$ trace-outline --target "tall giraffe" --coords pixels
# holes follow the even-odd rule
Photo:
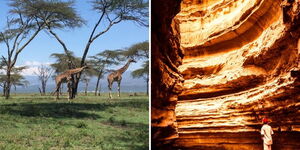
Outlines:
[[[71,84],[72,75],[74,75],[81,72],[86,68],[87,68],[87,66],[83,66],[83,67],[72,69],[66,71],[61,74],[57,75],[55,79],[56,83],[56,88],[53,94],[56,93],[57,95],[57,97],[55,98],[59,99],[59,90],[62,82],[67,82],[69,95],[68,100],[70,99],[70,93],[71,87],[70,87],[72,83]]]
[[[107,76],[108,83],[109,93],[109,97],[111,100],[112,96],[111,92],[112,90],[112,85],[114,81],[115,83],[115,80],[118,84],[118,97],[120,97],[120,84],[122,79],[122,75],[128,68],[130,64],[130,63],[135,62],[136,62],[135,60],[131,59],[129,59],[127,63],[121,68],[111,73]]]

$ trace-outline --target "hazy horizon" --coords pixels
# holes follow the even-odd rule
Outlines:
[[[123,78],[121,84],[121,92],[146,92],[146,82],[141,78],[132,78],[131,75],[131,71],[128,71],[123,74]],[[24,75],[25,79],[31,84],[27,85],[29,86],[23,87],[18,86],[16,92],[13,86],[10,91],[13,93],[39,93],[40,81],[39,81],[37,76],[32,76]],[[108,92],[107,82],[106,78],[107,74],[100,80],[100,84],[101,92]],[[47,83],[46,93],[47,92],[53,92],[53,91],[55,87],[55,83],[54,81],[51,77]],[[96,84],[97,79],[96,77],[92,77],[89,83],[88,90],[90,92],[94,92],[94,91]],[[81,81],[79,85],[79,89],[78,90],[79,92],[83,92],[85,88],[85,84]],[[113,85],[113,89],[112,90],[117,93],[117,85],[116,81]],[[64,83],[63,87],[64,93],[66,90],[66,86]],[[0,93],[2,93],[2,88],[0,88]]]

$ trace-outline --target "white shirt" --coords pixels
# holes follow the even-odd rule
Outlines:
[[[273,143],[272,140],[272,134],[274,134],[274,133],[270,125],[266,124],[264,124],[261,129],[261,135],[263,135],[263,140],[265,144],[270,145]]]

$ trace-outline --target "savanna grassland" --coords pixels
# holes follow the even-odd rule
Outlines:
[[[11,99],[5,100],[2,96],[0,99],[0,149],[72,149],[77,150],[86,149],[109,150],[120,149],[141,150],[149,148],[148,144],[149,136],[148,130],[149,108],[149,104],[148,97],[144,94],[138,94],[138,96],[133,96],[128,93],[122,93],[120,98],[114,95],[114,99],[109,100],[107,94],[100,96],[77,96],[70,104],[64,95],[61,100],[55,101],[54,96],[40,96],[37,94],[24,94],[12,95]]]

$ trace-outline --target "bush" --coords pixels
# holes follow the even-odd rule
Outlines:
[[[125,120],[122,120],[121,122],[121,126],[127,126],[127,124]]]
[[[83,122],[78,122],[75,126],[78,128],[87,128],[87,124]]]
[[[111,123],[115,123],[115,121],[116,121],[114,117],[111,117],[107,120]]]

